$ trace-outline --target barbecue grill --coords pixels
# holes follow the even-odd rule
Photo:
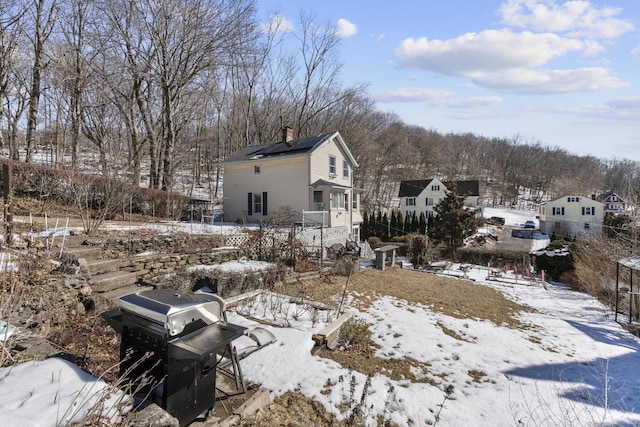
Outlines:
[[[246,328],[226,322],[224,314],[224,301],[215,295],[206,293],[185,294],[163,289],[155,289],[125,296],[120,299],[122,337],[120,351],[121,364],[120,376],[128,380],[131,388],[163,408],[178,420],[181,426],[189,424],[205,411],[207,417],[212,414],[216,398],[216,367],[225,359],[221,356],[230,350],[232,341],[244,335]]]

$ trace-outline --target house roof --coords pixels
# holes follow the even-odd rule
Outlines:
[[[353,188],[348,186],[337,184],[333,182],[322,179],[318,179],[313,183],[309,186],[314,188],[323,187],[340,188],[345,189],[349,189]]]
[[[250,161],[311,153],[332,139],[334,139],[338,146],[343,150],[345,155],[354,167],[359,166],[346,145],[339,132],[333,132],[292,140],[287,142],[283,141],[259,145],[253,145],[239,151],[226,159],[224,163],[229,163]]]
[[[419,195],[433,179],[427,179],[425,180],[413,180],[401,181],[400,186],[399,193],[398,197],[415,197]]]
[[[401,181],[399,193],[398,197],[417,197],[434,179],[427,179],[425,180],[415,180]],[[461,196],[479,196],[479,180],[470,180],[468,181],[457,181],[457,194]],[[452,185],[452,182],[446,182],[442,184],[447,188]]]
[[[597,200],[600,201],[606,201],[612,197],[612,196],[616,196],[617,197],[619,202],[625,202],[623,198],[618,195],[617,193],[609,191],[601,194],[597,196]]]
[[[480,196],[479,187],[479,180],[467,180],[465,181],[456,181],[457,187],[457,194],[460,196]],[[445,182],[444,184],[447,188],[451,188],[452,182]]]

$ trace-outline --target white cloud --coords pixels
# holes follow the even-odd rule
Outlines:
[[[336,35],[341,38],[345,39],[350,37],[357,33],[357,29],[356,25],[346,19],[340,18],[337,23]]]
[[[473,108],[484,107],[497,104],[502,102],[502,98],[497,96],[487,96],[485,97],[478,97],[456,98],[445,98],[438,104],[435,105],[439,106],[453,108]]]
[[[554,0],[508,0],[502,4],[499,11],[502,16],[502,22],[508,25],[540,31],[563,32],[597,38],[614,38],[634,29],[634,25],[628,20],[616,18],[623,11],[619,8],[608,7],[598,8],[586,0],[570,0],[558,5]]]
[[[292,22],[282,15],[277,14],[272,16],[270,22],[261,24],[261,28],[263,32],[272,33],[291,33],[295,31],[295,27]]]
[[[639,45],[635,47],[630,51],[631,56],[636,57],[640,57],[640,45]]]
[[[537,34],[529,32],[515,33],[507,29],[501,30],[489,30],[478,33],[468,33],[450,40],[429,40],[423,37],[418,39],[410,38],[406,39],[396,48],[395,55],[400,64],[406,67],[430,70],[449,75],[463,76],[480,71],[494,71],[537,66],[573,51],[580,51],[587,47],[584,43],[578,40],[565,38],[549,33]]]
[[[377,102],[425,102],[433,106],[439,107],[458,108],[474,108],[487,106],[496,104],[502,101],[501,97],[495,96],[458,98],[453,96],[454,92],[446,90],[438,90],[423,88],[417,88],[406,87],[382,91],[376,91],[371,94],[372,98]]]
[[[500,91],[523,94],[544,94],[589,91],[624,87],[628,84],[610,72],[607,68],[595,67],[590,67],[571,70],[532,70],[522,69],[493,73],[478,72],[471,76],[473,82],[478,85]]]
[[[370,94],[375,101],[382,102],[413,102],[417,101],[424,102],[432,102],[441,98],[449,96],[453,94],[453,92],[446,90],[438,90],[422,88],[415,88],[406,87],[381,91],[375,91]]]

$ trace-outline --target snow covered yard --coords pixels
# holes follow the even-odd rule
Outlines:
[[[638,372],[632,369],[640,363],[639,341],[615,323],[607,310],[591,297],[571,290],[560,284],[548,284],[546,291],[540,284],[509,284],[486,281],[486,269],[474,268],[468,275],[481,283],[475,285],[495,288],[511,300],[534,309],[517,315],[526,327],[512,328],[485,320],[447,316],[428,303],[412,304],[400,299],[384,296],[356,315],[371,324],[372,338],[380,346],[375,355],[385,358],[412,358],[424,367],[413,373],[416,378],[425,377],[430,381],[393,380],[383,371],[371,378],[365,394],[369,425],[376,425],[376,415],[403,426],[434,424],[447,426],[578,425],[640,425],[640,385]],[[322,403],[329,412],[336,414],[352,393],[349,389],[350,377],[357,382],[355,395],[359,399],[367,381],[365,375],[343,368],[334,361],[310,355],[313,344],[308,319],[297,325],[292,319],[290,328],[266,327],[277,336],[278,341],[244,360],[242,366],[245,378],[271,389],[274,397],[295,389]],[[237,314],[231,314],[229,321],[247,326],[257,325]],[[451,385],[454,389],[440,410],[446,387]]]
[[[260,326],[272,332],[278,340],[241,361],[244,379],[267,387],[275,398],[289,391],[298,391],[322,404],[329,413],[343,417],[353,397],[364,402],[366,425],[376,425],[381,419],[402,426],[428,425],[451,426],[627,426],[640,425],[640,371],[639,340],[616,324],[611,313],[592,297],[571,290],[559,283],[542,284],[505,276],[503,281],[489,280],[486,267],[475,266],[464,273],[474,286],[495,289],[511,301],[530,308],[513,314],[521,324],[519,328],[493,322],[485,318],[447,314],[437,299],[417,302],[380,293],[366,305],[356,304],[360,294],[351,291],[346,303],[358,318],[370,324],[371,337],[378,346],[376,358],[413,360],[411,378],[399,378],[382,369],[371,377],[343,367],[333,360],[312,355],[312,335],[326,325],[326,314],[312,319],[294,299],[289,299],[279,308],[286,311],[286,321],[281,321],[258,300],[250,309],[245,305],[228,313],[230,322],[250,327]],[[0,426],[54,426],[62,420],[81,419],[97,395],[105,395],[105,384],[70,363],[57,359],[0,369]],[[242,260],[215,267],[234,272],[265,268],[269,265]],[[117,419],[116,403],[124,397],[119,394],[99,408],[111,420]],[[531,213],[510,216],[496,210],[485,214],[506,216],[508,224],[516,225],[530,218]],[[211,225],[207,232],[227,232],[233,225]],[[281,327],[258,324],[252,317],[278,323]]]

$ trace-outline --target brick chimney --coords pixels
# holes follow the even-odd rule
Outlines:
[[[282,128],[282,142],[284,142],[288,144],[286,145],[293,146],[292,140],[293,141],[294,136],[293,129],[288,126],[286,126]]]

